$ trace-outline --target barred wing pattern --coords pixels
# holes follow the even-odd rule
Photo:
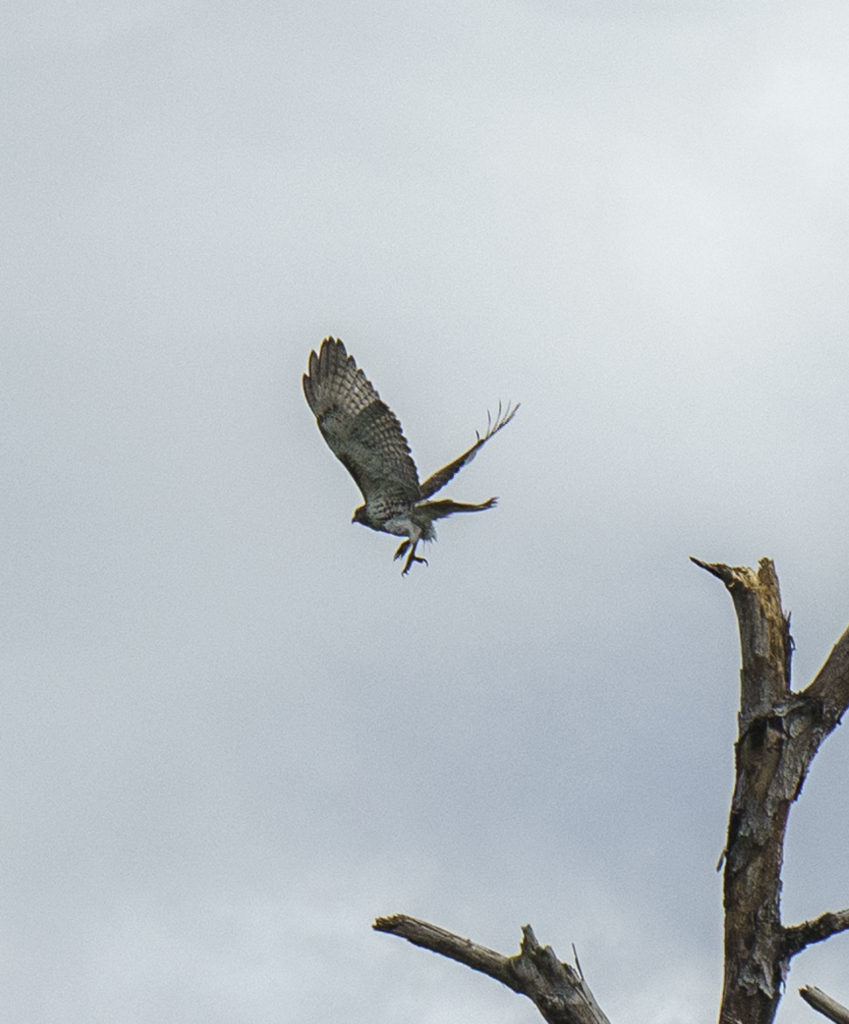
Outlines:
[[[350,472],[367,503],[379,498],[399,498],[411,503],[420,499],[418,474],[400,423],[351,356],[340,339],[326,338],[318,353],[310,352],[308,372],[302,379],[306,399],[315,416],[320,430],[331,450]]]

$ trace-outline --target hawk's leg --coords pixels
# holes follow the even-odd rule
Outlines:
[[[406,541],[400,546],[395,558],[399,558],[408,545],[411,546],[402,573],[404,576],[408,574],[413,562],[421,563],[427,565],[428,563],[426,559],[415,555],[416,548],[419,541],[418,539],[414,542]]]
[[[416,541],[416,545],[413,545],[401,575],[405,575],[409,572],[412,562],[418,562],[428,565],[427,559],[415,556],[415,547],[419,541]],[[400,559],[407,551],[411,546],[411,542],[408,538],[400,544],[394,555],[394,560]]]

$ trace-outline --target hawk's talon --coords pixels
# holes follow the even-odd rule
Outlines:
[[[427,559],[412,554],[408,559],[404,569],[402,571],[402,576],[406,576],[410,570],[413,562],[421,563],[425,565],[429,565]]]

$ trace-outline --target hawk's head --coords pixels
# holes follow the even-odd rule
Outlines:
[[[366,505],[364,504],[355,509],[351,522],[354,523],[360,523],[364,525],[370,525],[369,521],[367,517]]]

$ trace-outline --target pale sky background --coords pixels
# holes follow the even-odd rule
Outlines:
[[[1,1019],[12,1024],[531,1024],[535,1007],[492,981],[369,928],[374,916],[406,911],[512,954],[526,922],[565,959],[574,941],[590,985],[614,1024],[707,1024],[716,1018],[721,973],[721,854],[732,778],[739,657],[732,605],[721,584],[688,563],[688,555],[746,565],[774,557],[797,644],[794,683],[806,685],[849,620],[849,344],[849,6],[841,2],[390,2],[95,3],[6,5],[2,19],[2,531],[3,550]],[[496,511],[442,522],[429,565],[401,578],[392,540],[349,523],[360,494],[322,441],[300,390],[308,354],[328,334],[340,335],[402,422],[423,475],[462,452],[500,399],[523,402],[519,416],[444,493],[461,501],[501,497]],[[839,729],[822,749],[791,819],[783,891],[787,923],[849,905],[849,738]],[[795,994],[810,983],[849,1003],[849,937],[843,935],[795,959],[779,1024],[820,1020]]]

